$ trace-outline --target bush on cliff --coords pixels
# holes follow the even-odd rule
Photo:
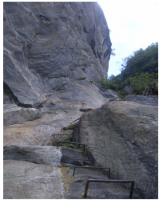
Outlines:
[[[145,93],[148,94],[158,94],[158,43],[153,43],[144,50],[140,49],[124,59],[124,64],[122,64],[123,68],[120,74],[116,76],[113,75],[107,80],[108,84],[114,85],[116,87],[116,91],[119,93],[125,86],[129,85],[133,88],[133,92],[137,94]]]
[[[100,79],[102,80],[97,81],[103,88],[108,89],[116,90],[116,86],[111,82],[104,78]]]
[[[158,74],[154,73],[150,74],[148,73],[144,73],[138,74],[138,73],[133,77],[131,77],[129,78],[130,84],[132,87],[134,93],[140,94],[144,92],[145,91],[147,91],[149,95],[150,94],[158,94]]]

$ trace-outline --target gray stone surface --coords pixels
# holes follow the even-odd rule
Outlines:
[[[30,107],[38,109],[41,113],[41,119],[24,123],[23,117],[21,117],[21,113],[16,112],[16,116],[7,124],[9,120],[5,120],[5,125],[9,125],[4,127],[4,145],[18,145],[19,143],[25,145],[50,145],[50,137],[54,134],[61,134],[63,127],[70,125],[70,122],[79,118],[82,114],[80,109],[84,103],[87,108],[95,109],[99,107],[110,99],[105,97],[101,94],[99,89],[94,83],[104,77],[106,77],[111,50],[111,42],[109,36],[109,30],[103,12],[97,3],[85,2],[74,2],[70,3],[52,2],[5,2],[4,5],[4,103],[14,103],[22,107]],[[24,124],[16,124],[14,123],[23,123]]]
[[[121,90],[125,93],[123,94],[132,94],[132,87],[130,86],[126,86]]]
[[[22,161],[9,160],[5,160],[4,163],[4,171],[3,169],[4,177],[4,184],[3,182],[4,190],[4,194],[3,198],[6,199],[61,199],[65,196],[63,196],[64,192],[63,184],[61,178],[61,170],[57,167],[55,167],[49,164],[35,164],[30,162]]]
[[[101,91],[101,94],[106,98],[110,99],[111,100],[118,99],[119,97],[117,93],[115,93],[117,92],[111,89],[106,89],[108,90]]]
[[[89,184],[87,199],[129,199],[129,196],[130,190],[128,187],[128,189],[123,186],[119,185],[121,184],[107,183],[99,183],[93,182]],[[69,192],[65,195],[66,199],[83,199],[84,192],[86,183],[87,180],[76,180],[76,181],[72,183],[70,187]],[[102,179],[102,177],[101,175],[100,175],[96,178]],[[105,180],[105,176],[103,176],[104,177],[103,179]],[[96,175],[95,176],[92,177],[96,177]],[[96,174],[96,172],[94,173]]]
[[[133,179],[135,182],[135,194],[137,194],[138,198],[158,198],[157,177],[158,179],[158,128],[158,107],[154,106],[141,105],[133,102],[117,101],[113,101],[108,103],[107,103],[100,108],[86,113],[82,116],[74,135],[75,141],[85,143],[89,152],[91,153],[97,165],[105,166],[111,168],[111,179]]]
[[[14,100],[17,104],[25,106],[39,106],[45,102],[47,95],[54,94],[55,95],[54,91],[63,91],[63,97],[61,93],[57,95],[63,98],[71,98],[71,96],[76,97],[76,93],[78,93],[77,99],[92,101],[93,94],[102,100],[101,96],[94,85],[92,85],[90,81],[95,81],[105,77],[108,69],[108,63],[111,51],[111,42],[109,36],[109,30],[103,13],[100,7],[97,3],[89,2],[65,2],[67,3],[57,2],[4,2],[4,76],[5,94]],[[94,90],[91,96],[89,91],[89,89]],[[84,88],[84,82],[86,85]]]
[[[34,108],[26,108],[18,107],[17,105],[13,104],[4,104],[3,109],[3,114],[4,126],[16,124],[21,124],[27,121],[33,121],[33,120],[41,118],[41,114],[39,110]]]
[[[62,157],[61,161],[66,164],[68,163],[70,164],[83,166],[81,165],[90,165],[91,163],[88,159],[88,157],[87,157],[83,154],[83,150],[76,149],[72,149],[68,147],[61,147]],[[81,148],[83,147],[81,146],[80,146]]]
[[[26,161],[38,164],[50,164],[56,167],[59,166],[61,166],[62,153],[60,149],[52,146],[38,146],[34,145],[30,146],[16,146],[11,145],[7,146],[4,146],[4,150],[3,154],[4,156],[4,160],[15,160]]]
[[[131,95],[133,94],[129,95],[122,100],[126,101],[130,101],[138,103],[143,105],[147,105],[158,106],[158,95],[150,95],[146,96],[140,95],[133,95],[135,94]]]

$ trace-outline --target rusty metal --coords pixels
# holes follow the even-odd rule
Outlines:
[[[73,169],[73,177],[75,173],[75,169],[77,168],[81,168],[92,169],[108,169],[109,173],[108,174],[109,180],[110,178],[110,168],[104,167],[99,167],[85,166],[75,166]]]
[[[92,179],[88,179],[86,183],[86,185],[83,198],[87,198],[87,194],[90,181],[91,182],[100,182],[115,183],[131,183],[131,185],[129,199],[132,199],[132,197],[134,189],[134,181],[130,180],[104,180]]]
[[[80,160],[85,161],[89,161],[90,163],[91,159],[83,159],[73,158],[69,158],[72,159],[74,161]],[[63,166],[65,166],[65,162],[66,163],[63,159],[62,163],[63,161]]]
[[[58,148],[60,145],[60,143],[68,143],[77,145],[81,146],[82,144],[83,148],[83,155],[85,151],[85,144],[74,142],[60,141],[58,141]]]

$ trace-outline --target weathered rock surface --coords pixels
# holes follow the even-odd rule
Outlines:
[[[131,86],[125,86],[121,91],[125,94],[132,94],[133,91]]]
[[[111,102],[100,109],[92,110],[111,100],[118,99],[118,94],[111,90],[104,90],[95,82],[106,76],[111,50],[111,44],[108,27],[102,11],[97,3],[77,2],[68,3],[52,2],[4,2],[4,113],[4,160],[4,198],[37,198],[52,199],[68,197],[75,197],[82,198],[85,180],[73,185],[70,192],[64,196],[64,192],[74,179],[67,177],[63,170],[58,167],[60,158],[66,160],[70,166],[73,155],[82,159],[79,151],[67,150],[61,150],[45,145],[51,145],[57,134],[60,138],[70,134],[62,130],[81,117],[82,112],[86,112],[81,119],[75,139],[88,145],[88,149],[98,165],[111,167],[112,173],[112,178],[129,179],[136,180],[135,198],[157,198],[156,178],[157,170],[157,107],[143,106],[130,102]],[[122,188],[109,187],[106,191],[106,185],[102,189],[93,184],[89,193],[90,198],[98,197],[105,198],[111,193],[113,198],[117,198],[120,194],[124,195]],[[74,164],[84,165],[90,162],[74,161]],[[74,194],[73,190],[81,189]]]
[[[90,82],[98,80],[106,76],[111,49],[111,42],[109,36],[109,30],[102,11],[97,3],[77,2],[68,3],[54,2],[5,2],[4,5],[4,93],[9,96],[8,100],[5,95],[4,101],[14,100],[16,104],[27,106],[37,106],[42,104],[50,94],[63,98],[75,99],[80,101],[88,99],[88,101],[93,100],[93,94],[102,100],[101,95],[97,92],[97,88]],[[57,90],[59,94],[54,94]],[[92,94],[89,93],[93,90]]]
[[[59,168],[49,164],[35,164],[30,162],[22,161],[9,160],[5,160],[4,163],[4,171],[3,169],[4,177],[4,199],[61,199],[64,197],[63,194],[64,190],[62,181],[61,180],[61,171]]]
[[[143,105],[147,105],[158,106],[158,95],[150,95],[146,96],[140,95],[129,95],[122,100],[126,101],[130,101],[138,103]]]
[[[39,119],[32,121],[27,121],[26,123],[20,124],[16,124],[8,126],[4,126],[4,145],[20,145],[18,144],[25,145],[51,145],[52,141],[54,137],[53,136],[59,134],[63,136],[67,134],[68,135],[67,131],[63,131],[62,129],[70,124],[70,122],[75,121],[73,120],[80,118],[81,114],[83,113],[79,110],[82,105],[83,104],[74,104],[63,101],[61,102],[60,100],[60,102],[50,106],[51,107],[44,107],[42,110],[42,117]]]
[[[5,125],[9,125],[4,128],[4,145],[18,145],[19,143],[25,145],[49,145],[50,137],[54,134],[62,133],[62,128],[69,125],[73,121],[79,118],[83,114],[80,110],[84,104],[88,108],[94,109],[99,107],[110,99],[105,97],[101,94],[100,90],[95,84],[96,81],[106,76],[111,50],[111,42],[109,36],[109,30],[103,12],[97,3],[77,2],[68,3],[54,2],[42,3],[34,2],[5,2],[4,5],[4,104],[14,103],[22,107],[36,107],[41,113],[41,119],[37,119],[29,122],[24,123],[21,113],[16,113],[16,117],[9,123],[5,121]],[[13,124],[23,122],[23,124]]]
[[[61,165],[62,154],[61,150],[55,147],[51,146],[38,146],[34,145],[30,146],[15,146],[11,145],[9,146],[4,146],[4,160],[13,160],[26,161],[38,164],[50,164],[56,167]]]
[[[33,120],[41,118],[41,114],[40,111],[34,108],[26,108],[18,107],[17,105],[13,104],[4,104],[3,109],[3,111],[4,115],[3,113],[4,126],[16,124],[21,124],[27,121],[33,121]]]
[[[85,113],[81,118],[77,128],[74,134],[75,141],[85,143],[88,149],[95,161],[97,165],[105,166],[111,168],[111,178],[120,179],[133,179],[135,182],[135,190],[136,198],[158,198],[157,188],[158,166],[158,119],[157,115],[159,107],[142,105],[132,102],[118,101],[114,101],[105,104],[101,108]]]

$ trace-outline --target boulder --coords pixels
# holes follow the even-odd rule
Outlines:
[[[4,194],[3,198],[6,199],[63,199],[64,197],[64,190],[63,183],[61,179],[62,175],[61,173],[61,169],[52,165],[48,164],[37,164],[30,162],[24,161],[8,160],[4,160],[4,165],[3,163],[4,169],[3,171],[4,175],[4,181],[3,185],[4,189],[3,195]]]
[[[88,112],[82,116],[74,133],[74,141],[84,143],[87,145],[88,152],[94,160],[96,165],[111,168],[111,178],[114,179],[135,180],[134,198],[158,198],[158,188],[157,184],[158,170],[158,116],[157,118],[158,111],[158,107],[138,104],[133,102],[119,101],[113,101],[103,105],[102,107]]]
[[[143,105],[147,105],[158,106],[158,95],[149,95],[147,96],[139,95],[132,94],[127,96],[122,100],[126,101],[130,101],[138,103]]]
[[[6,126],[16,124],[21,124],[27,121],[33,121],[33,120],[41,118],[41,114],[39,110],[34,108],[26,108],[20,107],[14,104],[4,104],[3,111],[4,115],[3,113],[4,126]]]
[[[13,160],[26,161],[31,162],[37,164],[50,164],[56,167],[61,166],[62,153],[59,148],[58,150],[57,148],[52,146],[48,146],[24,145],[14,146],[16,145],[11,145],[7,146],[4,146],[3,150],[4,160]]]
[[[119,97],[116,91],[115,91],[111,89],[106,89],[108,90],[101,91],[101,93],[104,97],[108,99],[113,100],[119,99]]]
[[[121,91],[125,94],[132,94],[132,87],[130,86],[125,86]]]
[[[51,125],[45,124],[42,120],[44,119],[39,119],[41,120],[29,121],[23,124],[16,124],[8,126],[4,126],[3,133],[4,131],[3,140],[3,145],[43,145],[50,145],[50,138],[55,131],[55,128]]]

